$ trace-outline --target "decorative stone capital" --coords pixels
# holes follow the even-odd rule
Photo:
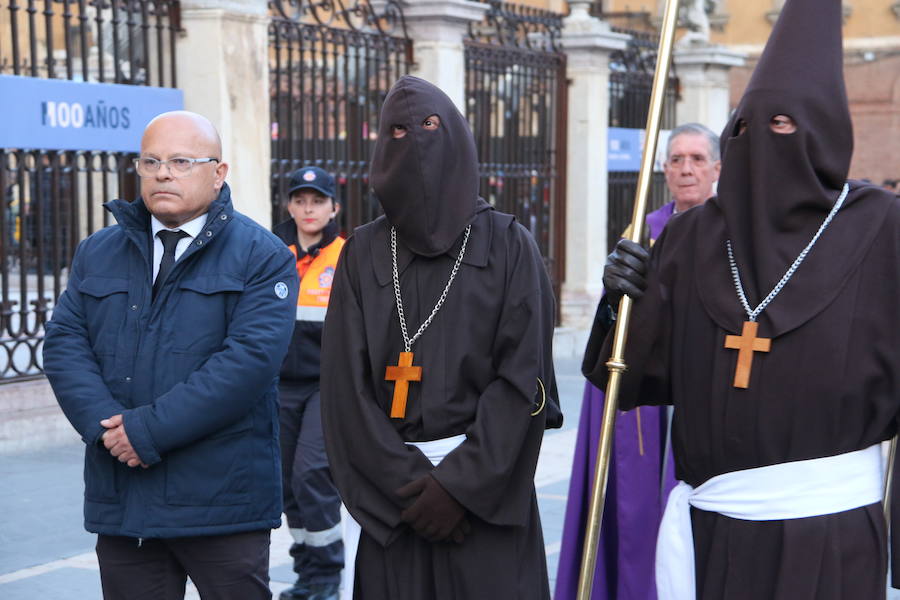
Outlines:
[[[714,0],[711,5],[707,2],[706,17],[711,29],[720,32],[725,30],[725,26],[730,22],[731,16],[725,9],[724,0]],[[657,5],[657,13],[648,19],[649,24],[658,31],[661,28],[663,19],[662,17],[665,7],[665,0],[658,0]],[[685,27],[689,26],[684,17],[685,3],[683,2],[680,12],[678,26]]]
[[[561,45],[568,54],[583,52],[591,53],[602,52],[609,52],[625,49],[630,38],[629,35],[613,31],[608,23],[590,15],[588,9],[590,2],[578,1],[580,2],[570,2],[571,14],[563,20],[563,30],[561,40]]]
[[[490,8],[490,4],[468,0],[398,0],[402,4],[407,33],[414,44],[415,63],[410,72],[432,83],[445,92],[461,112],[465,115],[465,41],[470,24],[482,22]]]
[[[590,10],[594,0],[570,0],[568,3],[570,11],[570,14],[568,18],[582,19],[590,16]]]
[[[730,114],[730,77],[732,68],[744,66],[746,55],[729,48],[708,43],[686,45],[676,48],[673,58],[681,84],[681,96],[676,106],[676,119],[678,123],[696,122],[703,123],[714,131],[718,131],[726,125]]]
[[[459,42],[460,31],[466,29],[471,22],[481,22],[489,9],[490,4],[469,0],[406,0],[402,3],[404,16],[407,27],[415,32],[410,36],[416,39],[425,39],[435,42]]]
[[[713,44],[693,44],[679,47],[674,51],[673,62],[680,67],[701,66],[705,67],[716,66],[727,68],[738,67],[744,67],[747,55],[724,46]]]

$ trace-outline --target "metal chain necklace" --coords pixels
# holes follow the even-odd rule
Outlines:
[[[397,257],[396,230],[392,226],[390,240],[392,260],[392,277],[397,309],[404,343],[404,352],[401,351],[397,366],[388,365],[386,369],[385,380],[395,382],[391,411],[391,418],[403,418],[405,413],[409,381],[421,381],[422,373],[422,368],[413,364],[413,355],[411,348],[429,326],[444,303],[464,257],[471,229],[471,224],[466,227],[461,247],[451,271],[447,283],[431,313],[421,325],[414,336],[409,337],[405,318],[399,280]]]
[[[790,266],[780,280],[756,308],[751,308],[745,293],[733,251],[730,239],[726,240],[726,245],[732,277],[739,300],[749,320],[744,322],[741,336],[726,335],[724,348],[735,349],[739,351],[735,372],[733,387],[748,388],[754,352],[769,352],[771,345],[771,338],[757,338],[758,324],[756,320],[786,285],[835,216],[841,208],[849,192],[849,184],[845,183],[840,196],[812,239]]]
[[[810,242],[802,251],[777,284],[755,309],[751,309],[743,288],[738,268],[734,258],[730,238],[726,243],[732,275],[739,299],[750,321],[756,321],[757,318],[785,286],[834,217],[841,208],[849,191],[849,185],[845,183],[841,194],[828,215]]]
[[[468,240],[471,229],[471,224],[465,228],[465,233],[460,251],[452,269],[447,283],[431,313],[421,325],[413,337],[409,339],[400,289],[397,259],[396,232],[394,228],[391,229],[391,246],[393,271],[392,275],[398,313],[406,352],[410,352],[412,344],[422,335],[442,306],[458,271],[466,250]]]

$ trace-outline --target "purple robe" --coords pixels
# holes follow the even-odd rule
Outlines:
[[[654,566],[657,531],[668,494],[675,485],[674,463],[670,449],[666,451],[667,421],[666,407],[644,406],[635,410],[619,413],[616,422],[605,507],[591,600],[656,600]],[[573,463],[555,591],[554,600],[573,600],[576,596],[604,405],[604,392],[586,382]],[[670,203],[646,216],[651,242],[657,238],[673,214],[674,203]],[[665,478],[662,474],[663,464],[667,465]],[[662,460],[667,451],[668,460]]]

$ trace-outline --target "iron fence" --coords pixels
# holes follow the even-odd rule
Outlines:
[[[41,354],[44,325],[65,285],[75,248],[81,239],[109,223],[109,217],[101,203],[116,197],[132,199],[138,195],[138,180],[131,165],[132,154],[97,151],[74,151],[33,148],[0,148],[0,383],[36,378],[42,375]],[[168,0],[62,0],[30,1],[0,0],[0,74],[39,78],[170,87],[175,85],[174,39],[179,26],[179,2]]]
[[[179,27],[180,17],[179,3],[172,0],[64,0],[27,1],[7,0],[0,5],[0,73],[45,78],[170,87],[175,87],[174,40],[173,31]]]
[[[656,62],[657,36],[650,33],[614,28],[618,32],[628,34],[632,36],[625,50],[613,52],[610,61],[609,104],[609,127],[645,129]],[[608,173],[608,213],[607,230],[608,250],[611,251],[631,221],[638,177],[638,173],[629,171],[613,171]],[[678,77],[673,73],[669,79],[664,101],[662,129],[670,129],[676,126],[676,104],[678,92]],[[648,211],[656,210],[668,201],[669,197],[663,173],[653,173]]]
[[[466,91],[466,112],[475,136],[480,162],[480,194],[499,210],[513,214],[532,232],[544,258],[558,298],[564,276],[565,179],[567,98],[566,57],[557,46],[562,26],[562,15],[528,7],[492,1],[483,22],[471,26],[465,46]]]
[[[287,217],[284,205],[289,172],[304,166],[315,165],[335,175],[338,186],[337,196],[343,207],[338,219],[341,228],[345,233],[381,214],[378,204],[369,191],[368,170],[378,128],[379,113],[385,96],[393,83],[409,70],[412,59],[412,45],[406,34],[401,5],[393,2],[381,3],[377,12],[366,0],[349,3],[296,1],[290,2],[270,1],[269,52],[270,57],[272,162],[271,167],[271,197],[273,222]]]

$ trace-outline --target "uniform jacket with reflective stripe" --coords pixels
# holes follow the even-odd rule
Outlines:
[[[85,526],[91,532],[138,537],[168,537],[221,534],[279,526],[281,502],[276,379],[293,326],[298,283],[292,255],[276,237],[233,209],[227,185],[210,207],[205,227],[175,264],[154,301],[151,297],[150,215],[141,200],[130,203],[118,200],[106,204],[119,223],[96,232],[78,245],[65,293],[61,296],[46,327],[43,365],[62,409],[85,443]],[[122,412],[127,436],[148,469],[130,468],[114,459],[102,445],[100,420]]]
[[[279,375],[283,381],[318,385],[323,325],[330,295],[333,277],[344,241],[338,234],[337,224],[332,219],[323,231],[322,240],[304,252],[298,243],[295,223],[292,219],[278,225],[274,231],[289,248],[296,258],[296,269],[301,281],[296,310],[296,321],[289,349]]]

